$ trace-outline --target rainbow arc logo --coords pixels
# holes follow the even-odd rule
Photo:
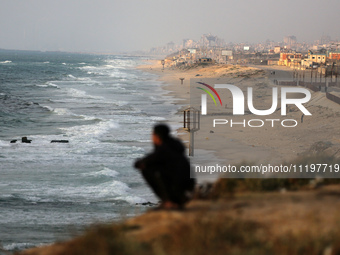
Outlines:
[[[202,107],[201,112],[202,110],[202,115],[206,115],[207,111],[207,99],[206,94],[202,94],[201,97],[202,103]],[[219,95],[215,89],[211,86],[205,83],[201,82],[197,82],[197,83],[202,85],[210,89],[217,97],[221,105],[222,107],[223,105],[221,99]],[[215,104],[216,107],[217,105],[216,101],[214,97],[210,91],[204,88],[198,87],[195,88],[202,90],[208,94],[211,97]]]

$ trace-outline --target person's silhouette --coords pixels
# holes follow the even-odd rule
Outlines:
[[[170,135],[170,130],[168,126],[164,124],[159,124],[154,127],[152,135],[152,139],[154,146],[154,151],[143,158],[139,159],[135,162],[135,167],[141,170],[143,177],[150,186],[156,195],[160,198],[162,203],[159,208],[164,209],[178,209],[183,208],[184,204],[189,201],[195,185],[195,179],[190,177],[190,173],[191,169],[189,161],[185,155],[185,148],[181,142]]]

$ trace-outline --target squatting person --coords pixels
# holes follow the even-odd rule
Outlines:
[[[153,127],[152,139],[154,147],[154,151],[143,158],[139,159],[135,162],[135,167],[141,170],[141,172],[144,178],[154,192],[160,199],[162,203],[158,208],[161,209],[182,209],[191,196],[195,185],[195,179],[189,177],[191,169],[189,161],[185,155],[185,148],[181,142],[170,135],[170,130],[168,126],[164,124],[158,124]]]

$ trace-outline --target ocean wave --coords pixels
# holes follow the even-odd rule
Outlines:
[[[109,199],[115,200],[119,200],[118,197],[123,196],[127,196],[131,193],[131,189],[126,183],[117,180],[113,180],[102,183],[98,185],[85,185],[74,187],[69,187],[49,188],[44,190],[40,190],[50,201],[46,201],[42,195],[28,194],[26,199],[33,202],[37,202],[68,203],[77,203],[105,201]]]
[[[70,74],[66,76],[72,80],[81,81],[91,81],[91,78],[87,77],[75,77],[74,75]]]
[[[68,128],[62,128],[60,129],[65,131],[67,135],[72,136],[75,138],[83,139],[88,140],[88,139],[92,139],[96,136],[98,136],[102,135],[106,133],[111,129],[115,129],[119,127],[117,123],[112,120],[105,120],[107,121],[102,121],[96,124],[86,125],[76,126]]]
[[[129,59],[107,59],[109,60],[105,60],[105,62],[116,67],[125,68],[129,68],[133,67],[137,65],[136,61]]]
[[[93,191],[95,191],[98,197],[106,197],[109,195],[113,195],[111,196],[118,195],[125,195],[129,193],[131,189],[130,188],[126,183],[120,181],[114,180],[114,181],[101,184],[102,185],[95,186],[93,187]]]
[[[87,74],[92,75],[97,75],[102,76],[106,75],[106,71],[104,70],[107,68],[102,68],[94,66],[82,66],[84,67],[79,67],[79,69],[86,71],[87,71]]]
[[[103,176],[112,177],[116,177],[119,173],[117,171],[110,169],[106,167],[105,166],[102,170],[94,172],[84,174],[84,176],[91,176],[98,177]]]
[[[70,78],[72,79],[76,79],[76,77],[70,74],[66,76]]]
[[[89,95],[84,91],[72,88],[68,88],[67,90],[68,94],[69,94],[73,97],[87,99],[103,99],[103,97],[99,96],[93,96]]]
[[[84,115],[76,114],[70,111],[69,109],[65,108],[54,108],[54,109],[48,106],[43,106],[58,115],[65,115],[72,116],[86,120],[101,121],[103,120],[97,117]]]
[[[65,108],[56,108],[51,110],[58,115],[74,115],[69,109]]]
[[[31,113],[35,111],[47,110],[38,104],[40,103],[38,103],[30,101],[26,101],[19,97],[3,94],[4,95],[0,95],[0,112],[7,114],[14,114],[12,113],[19,114],[24,114]]]
[[[94,66],[82,66],[84,67],[79,67],[79,69],[86,69],[84,70],[89,69],[96,69],[96,67]]]
[[[124,200],[129,203],[133,205],[135,205],[137,203],[144,203],[149,202],[143,198],[137,197],[138,196],[133,196],[127,195],[129,196],[119,197],[116,199],[120,199]]]
[[[162,121],[166,120],[166,118],[157,116],[151,116],[150,118],[154,121]]]
[[[0,140],[0,147],[8,147],[12,144],[10,144],[9,141]]]
[[[3,247],[5,251],[15,251],[27,249],[32,248],[37,246],[36,244],[30,243],[13,243],[5,245]]]
[[[5,64],[12,63],[12,61],[8,60],[4,61],[0,61],[0,64]]]
[[[55,111],[54,110],[52,107],[48,106],[41,106],[51,112]]]
[[[138,78],[134,75],[133,74],[124,72],[125,67],[117,66],[119,65],[105,64],[107,65],[95,66],[87,66],[79,67],[79,69],[87,71],[88,74],[92,75],[96,75],[107,76],[107,75],[116,79],[127,80],[131,79],[135,79]]]
[[[57,85],[51,82],[47,82],[46,84],[35,85],[36,87],[51,88],[55,88],[59,89],[61,88]]]
[[[85,77],[81,78],[77,78],[78,81],[92,81],[92,79],[88,77]]]
[[[144,199],[131,193],[134,191],[124,182],[117,180],[110,180],[112,181],[107,181],[98,185],[85,185],[73,187],[68,186],[62,187],[32,187],[26,191],[26,195],[20,195],[12,194],[8,196],[0,196],[0,202],[6,205],[44,205],[44,206],[48,205],[61,207],[70,206],[76,206],[80,204],[88,204],[100,202],[117,201],[124,201],[135,206],[136,203],[141,203],[148,202]],[[107,174],[112,175],[116,171],[110,170],[103,170],[98,172],[93,176],[96,176],[102,173],[107,177]]]

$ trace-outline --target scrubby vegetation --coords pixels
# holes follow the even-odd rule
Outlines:
[[[335,227],[335,231],[325,236],[316,236],[308,232],[304,232],[282,236],[272,236],[267,226],[252,221],[238,220],[224,217],[222,213],[218,218],[198,218],[189,224],[183,225],[178,230],[167,235],[161,236],[152,242],[146,243],[138,242],[127,235],[127,232],[134,230],[123,225],[105,225],[93,227],[85,235],[74,240],[66,244],[61,250],[55,249],[55,253],[47,253],[49,254],[82,255],[86,254],[105,255],[130,255],[134,254],[143,255],[204,255],[208,254],[225,255],[270,254],[282,255],[280,254],[299,255],[303,254],[314,255],[324,254],[325,251],[330,250],[335,254],[340,254],[340,247],[338,241],[340,238],[339,227]]]
[[[161,211],[153,212],[138,221],[93,226],[83,235],[65,243],[46,248],[45,252],[34,251],[23,254],[28,255],[42,254],[47,255],[81,255],[85,254],[106,255],[193,255],[220,254],[243,255],[272,254],[279,255],[284,254],[295,255],[306,254],[310,255],[329,254],[340,254],[340,214],[335,216],[338,207],[334,207],[332,218],[338,223],[324,221],[331,215],[318,214],[318,209],[310,212],[312,202],[323,201],[319,194],[296,197],[283,196],[278,192],[272,192],[285,190],[294,191],[289,194],[297,194],[301,191],[306,192],[311,189],[312,178],[290,179],[235,179],[221,178],[214,184],[211,196],[214,202],[209,202],[209,206],[197,206],[182,212],[171,212]],[[291,162],[284,164],[340,163],[339,159],[325,155],[303,155]],[[298,205],[300,216],[296,214],[304,227],[294,226],[283,231],[279,230],[285,225],[282,211],[286,210],[285,205],[291,209]],[[266,199],[266,212],[271,212],[275,220],[261,220],[257,217],[239,217],[245,210],[252,214],[258,212],[260,205]],[[340,179],[323,179],[322,184],[327,185],[340,183]],[[340,188],[336,192],[323,194],[332,196],[333,201],[337,201],[340,196]],[[143,232],[143,228],[147,227],[158,220],[151,232]],[[166,220],[168,225],[163,226],[167,231],[158,231]],[[241,194],[249,194],[242,199]],[[328,222],[327,229],[323,224]],[[294,215],[289,220],[295,219]],[[277,209],[278,205],[283,207]],[[145,235],[150,236],[144,239]],[[304,200],[307,196],[309,200]]]

